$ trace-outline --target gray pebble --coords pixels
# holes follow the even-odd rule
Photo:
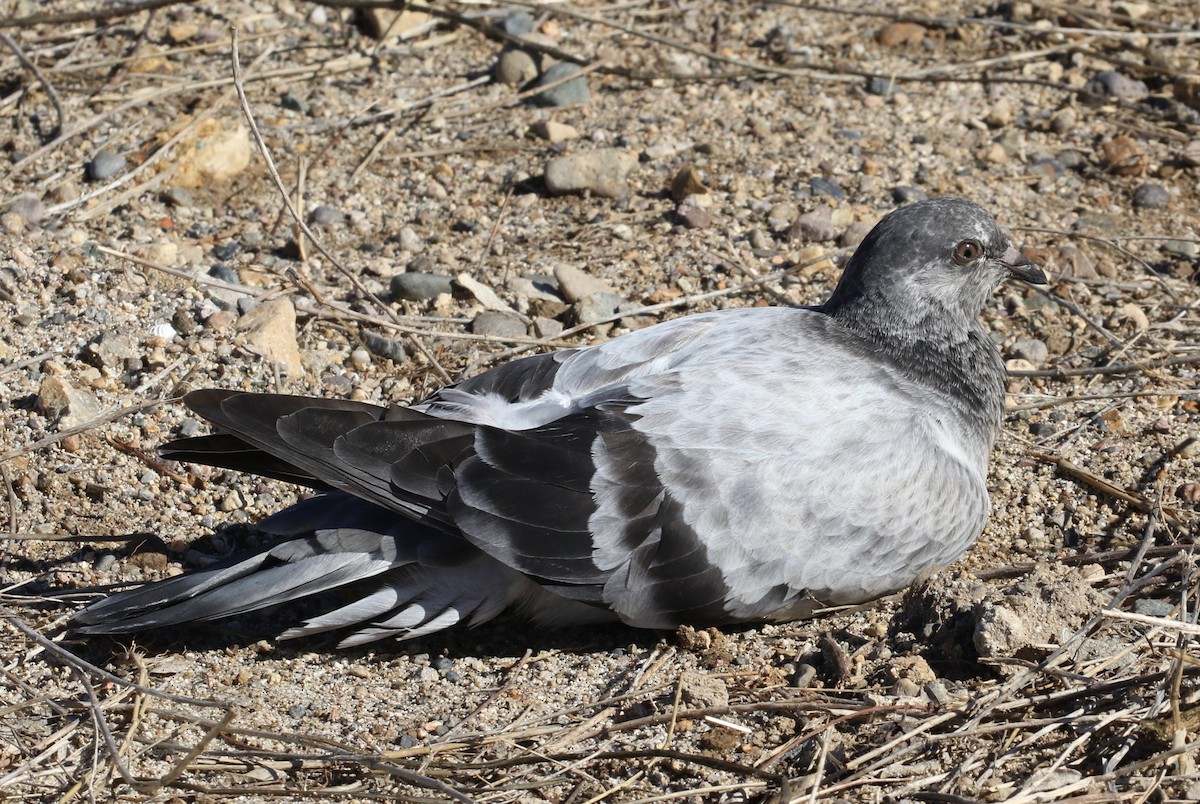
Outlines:
[[[525,337],[527,333],[525,325],[519,318],[502,312],[494,311],[485,311],[477,316],[472,323],[472,330],[473,334],[506,338],[511,337]]]
[[[36,196],[29,194],[23,194],[14,199],[8,206],[8,211],[18,215],[30,224],[36,224],[43,220],[45,213],[44,203]]]
[[[1134,207],[1144,209],[1161,209],[1166,208],[1170,200],[1169,192],[1159,184],[1153,183],[1144,183],[1135,190],[1132,201]]]
[[[504,16],[499,25],[500,29],[511,36],[520,36],[533,32],[533,18],[527,11],[514,11]]]
[[[587,103],[591,98],[586,76],[580,76],[536,94],[536,99],[540,104],[548,106],[562,106],[580,103]],[[551,66],[542,76],[538,82],[538,86],[545,86],[559,81],[579,72],[581,68],[575,64],[563,62]]]
[[[498,58],[493,73],[493,77],[496,82],[512,86],[524,85],[537,77],[538,70],[534,58],[525,51],[517,49],[509,49],[502,52]]]
[[[831,221],[832,209],[826,205],[820,205],[813,210],[798,216],[789,229],[787,235],[789,239],[804,242],[823,242],[835,240],[839,234],[839,230]]]
[[[181,187],[168,187],[163,192],[161,198],[172,207],[185,208],[193,206],[194,202],[194,198],[190,191]]]
[[[436,657],[431,663],[433,668],[438,671],[447,671],[452,669],[452,661],[447,657]]]
[[[309,105],[306,100],[290,90],[283,93],[280,97],[280,106],[286,110],[295,111],[300,113],[307,114],[309,110]]]
[[[747,239],[752,250],[759,252],[773,250],[774,244],[770,235],[762,229],[756,228],[749,232]]]
[[[390,294],[393,300],[400,299],[415,301],[420,301],[432,299],[441,294],[452,292],[452,278],[443,274],[425,273],[414,273],[410,272],[393,276],[389,285]]]
[[[308,218],[309,226],[327,227],[334,226],[341,223],[345,217],[342,212],[331,206],[322,204],[317,206],[310,211]]]
[[[590,324],[603,321],[618,313],[625,302],[621,297],[615,294],[602,292],[590,294],[572,306],[571,311],[573,319],[577,324]]]
[[[94,341],[88,344],[84,350],[86,358],[94,365],[104,368],[114,369],[121,366],[128,360],[140,357],[138,350],[128,338],[116,332],[104,332]]]
[[[857,221],[849,226],[840,236],[838,242],[841,247],[854,247],[860,244],[874,227],[874,223],[870,221]]]
[[[929,698],[936,704],[940,706],[948,706],[952,701],[950,693],[943,682],[939,679],[935,679],[925,684],[925,691]]]
[[[866,90],[869,94],[887,97],[891,96],[896,90],[896,84],[892,79],[881,77],[873,77],[868,80]]]
[[[928,195],[923,191],[915,187],[907,185],[900,185],[893,188],[892,195],[896,203],[903,205],[923,201],[928,199]]]
[[[921,688],[912,680],[908,678],[901,678],[894,684],[894,693],[897,697],[906,698],[915,698],[921,696]]]
[[[203,432],[204,428],[198,420],[189,417],[182,420],[179,425],[178,434],[179,438],[191,438],[199,435]]]
[[[688,229],[707,229],[713,224],[713,218],[707,210],[689,197],[678,205],[675,212],[682,224]]]
[[[126,160],[124,156],[113,152],[107,149],[101,149],[87,165],[86,171],[88,178],[94,181],[102,180],[114,175],[125,168]]]
[[[799,207],[792,203],[788,202],[784,202],[775,205],[768,211],[766,220],[769,228],[774,232],[783,232],[787,230],[800,213]]]
[[[401,363],[407,359],[407,353],[403,344],[396,340],[367,331],[363,336],[364,343],[371,352],[379,356],[397,363]]]
[[[116,562],[116,556],[112,553],[101,553],[96,558],[94,565],[95,571],[100,573],[107,572]]]
[[[637,163],[637,156],[633,152],[612,148],[603,148],[591,152],[571,154],[554,158],[547,163],[544,174],[547,190],[553,194],[580,193],[590,192],[595,195],[611,198],[621,198],[628,194],[626,179],[629,173]]]
[[[1035,365],[1043,365],[1048,359],[1048,347],[1042,340],[1033,338],[1021,338],[1014,343],[1010,352],[1012,357],[1023,359]]]
[[[1147,97],[1149,93],[1147,85],[1142,81],[1130,78],[1116,71],[1110,70],[1099,72],[1084,85],[1084,92],[1101,97],[1110,97],[1128,100],[1139,100]]]
[[[240,276],[237,271],[221,263],[216,263],[211,266],[208,271],[209,276],[223,282],[233,284],[241,284]]]
[[[237,298],[236,307],[239,315],[245,315],[259,306],[261,302],[256,298],[248,296],[241,296]]]
[[[398,239],[400,248],[412,254],[416,254],[422,251],[424,247],[424,242],[413,228],[405,226],[400,230]]]
[[[305,704],[296,703],[287,708],[287,715],[294,720],[302,720],[307,714],[310,708]]]
[[[818,177],[810,178],[810,185],[813,195],[818,196],[825,196],[839,200],[844,200],[845,196],[844,190],[834,182]]]
[[[1171,239],[1163,242],[1163,247],[1166,252],[1174,256],[1181,257],[1187,259],[1193,259],[1200,255],[1200,245],[1193,241]]]
[[[1156,617],[1169,617],[1174,607],[1173,603],[1167,600],[1147,598],[1142,598],[1134,601],[1132,609],[1136,613]]]

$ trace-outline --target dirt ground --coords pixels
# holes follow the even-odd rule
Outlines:
[[[400,800],[411,801],[1193,801],[1200,799],[1197,569],[1191,548],[1200,492],[1200,292],[1200,13],[1193,2],[856,3],[850,8],[786,2],[438,3],[397,16],[296,0],[204,0],[103,17],[116,2],[0,2],[0,310],[0,606],[0,801]],[[154,449],[172,436],[204,432],[176,397],[208,385],[401,402],[519,354],[593,341],[700,309],[820,302],[865,229],[901,202],[957,194],[984,204],[1054,279],[1046,290],[1006,285],[983,316],[1012,372],[1004,433],[992,459],[992,522],[964,560],[901,596],[806,622],[736,630],[660,633],[613,627],[542,633],[515,621],[339,651],[336,638],[272,641],[304,613],[288,610],[138,639],[62,639],[63,625],[96,586],[162,578],[260,544],[251,523],[297,498],[288,484],[157,460]],[[234,86],[231,27],[237,28],[245,107]],[[302,235],[283,197],[297,203],[319,244]],[[245,113],[249,111],[286,192],[279,189]]]

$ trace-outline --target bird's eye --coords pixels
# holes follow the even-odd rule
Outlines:
[[[974,261],[983,256],[983,247],[978,241],[972,240],[964,240],[957,244],[954,250],[953,259],[960,266],[964,266]]]

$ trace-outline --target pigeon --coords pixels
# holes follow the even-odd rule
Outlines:
[[[337,630],[345,647],[383,638],[411,639],[462,624],[477,626],[509,610],[547,628],[610,621],[651,629],[789,621],[893,593],[960,556],[980,534],[988,517],[987,463],[1003,414],[1005,370],[996,346],[978,318],[994,291],[1008,277],[1044,284],[1047,277],[1014,247],[985,208],[962,198],[937,198],[896,209],[880,221],[857,248],[828,301],[818,306],[727,309],[672,319],[595,345],[524,357],[450,386],[411,406],[221,390],[195,390],[183,402],[215,427],[213,435],[176,440],[161,447],[163,457],[244,471],[301,484],[318,492],[257,524],[278,541],[264,551],[106,597],[75,614],[73,630],[85,634],[117,634],[229,617],[341,588],[333,607],[282,633],[281,639]]]

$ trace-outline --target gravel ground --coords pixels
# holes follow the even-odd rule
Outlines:
[[[0,650],[0,799],[628,801],[865,800],[1198,800],[1197,576],[1190,549],[1200,491],[1196,272],[1200,264],[1200,19],[1192,2],[1092,2],[1087,11],[1046,3],[864,3],[854,12],[796,3],[437,4],[438,16],[358,12],[294,0],[175,3],[154,11],[94,20],[94,4],[16,0],[0,22],[39,75],[5,50],[0,108],[0,454],[5,634]],[[841,262],[871,224],[902,202],[951,193],[985,204],[1054,278],[1048,291],[1005,286],[984,317],[1012,371],[1005,431],[991,465],[992,521],[975,548],[955,566],[896,598],[800,624],[665,634],[611,627],[542,634],[513,621],[401,643],[338,651],[335,638],[276,643],[270,638],[301,616],[294,610],[133,640],[46,643],[96,586],[166,577],[260,543],[251,523],[297,498],[287,484],[155,459],[157,444],[205,430],[174,398],[207,385],[403,402],[520,353],[599,340],[676,315],[721,307],[819,302],[834,286]],[[246,100],[283,182],[321,246],[300,236],[245,121],[231,79],[230,25],[237,25]]]

